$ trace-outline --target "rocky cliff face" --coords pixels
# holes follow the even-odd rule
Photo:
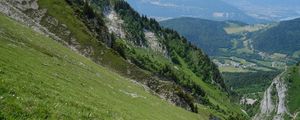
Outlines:
[[[265,91],[263,98],[261,102],[260,108],[260,112],[256,114],[253,120],[271,119],[276,120],[283,120],[285,115],[290,116],[292,116],[293,115],[289,113],[286,107],[286,102],[287,86],[284,79],[285,72],[276,77],[273,81],[269,88]]]
[[[45,15],[46,11],[45,9],[43,10],[39,10],[38,8],[37,1],[35,0],[34,1],[28,0],[14,0],[10,1],[6,0],[2,0],[1,2],[0,0],[0,12],[30,27],[36,31],[43,34],[53,38],[56,40],[60,40],[62,39],[56,36],[56,35],[52,33],[45,27],[40,24],[41,20],[41,18]],[[33,11],[32,14],[28,13],[24,13],[28,10],[32,10]],[[33,18],[29,16],[29,14],[33,16]]]

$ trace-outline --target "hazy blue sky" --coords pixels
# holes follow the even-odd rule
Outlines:
[[[166,19],[170,18],[186,16],[217,20],[238,20],[246,22],[260,21],[265,20],[278,20],[297,17],[300,16],[300,0],[127,0],[136,10],[143,14],[160,19]]]

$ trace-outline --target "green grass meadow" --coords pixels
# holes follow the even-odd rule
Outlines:
[[[208,119],[208,114],[207,116],[192,113],[178,107],[176,107],[145,90],[142,86],[138,85],[130,80],[120,76],[113,72],[72,51],[51,39],[44,36],[0,14],[0,107],[0,119],[77,119],[130,120],[134,119],[141,120],[173,120],[180,119],[184,120],[203,119]]]

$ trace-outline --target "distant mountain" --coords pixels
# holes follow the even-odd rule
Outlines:
[[[195,45],[201,48],[209,55],[213,58],[217,58],[215,62],[221,66],[225,67],[226,69],[220,71],[227,71],[228,64],[232,64],[233,69],[240,65],[234,64],[231,63],[236,62],[242,64],[246,63],[242,61],[247,61],[251,66],[254,65],[267,68],[264,70],[277,69],[283,69],[286,64],[293,64],[300,56],[299,47],[300,47],[298,38],[300,38],[299,30],[299,19],[288,21],[278,23],[260,24],[255,24],[251,25],[240,22],[232,21],[222,21],[224,22],[207,20],[196,18],[178,18],[160,22],[161,25],[165,27],[170,28],[177,31]],[[255,67],[244,67],[240,69],[248,69],[248,71],[253,71]],[[234,59],[231,57],[236,57],[240,59]],[[262,61],[265,63],[263,64],[258,61]],[[276,66],[274,61],[277,61]],[[266,65],[266,61],[268,62]]]
[[[254,42],[254,47],[259,50],[264,51],[271,53],[276,52],[288,54],[297,56],[297,54],[300,49],[300,19],[295,19],[293,20],[280,22],[277,26],[271,28],[254,34],[252,38]]]
[[[177,31],[182,35],[184,36],[190,41],[194,44],[201,48],[207,53],[211,55],[214,55],[218,53],[219,48],[230,48],[231,46],[231,39],[232,39],[230,35],[228,35],[224,29],[227,25],[228,27],[228,22],[214,21],[202,19],[195,18],[183,17],[184,18],[180,18],[168,20],[160,22],[161,25],[165,27],[173,29]]]
[[[204,51],[211,55],[216,55],[220,53],[220,49],[224,48],[229,49],[234,48],[233,42],[237,40],[241,42],[235,44],[242,45],[246,47],[253,51],[271,53],[281,53],[300,58],[300,18],[292,20],[284,21],[278,23],[266,24],[248,25],[240,22],[226,21],[224,22],[207,20],[195,18],[179,18],[159,22],[162,26],[173,29],[177,31],[184,36],[190,41],[199,47],[203,48]],[[251,43],[244,43],[249,42]]]
[[[162,20],[171,19],[169,18],[188,17],[194,17],[207,19],[214,20],[232,20],[243,21],[249,23],[265,22],[262,20],[251,17],[236,7],[220,0],[127,0],[137,11],[143,14]]]

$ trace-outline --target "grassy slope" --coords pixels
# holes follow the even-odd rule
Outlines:
[[[138,80],[142,80],[141,79],[146,77],[150,77],[149,73],[146,72],[127,62],[123,59],[115,52],[113,50],[109,49],[104,45],[99,43],[97,39],[91,35],[90,34],[88,29],[84,24],[77,16],[73,9],[64,1],[66,0],[39,0],[38,3],[40,8],[45,9],[47,9],[47,14],[55,18],[59,21],[60,24],[63,24],[67,26],[70,31],[71,31],[74,38],[76,38],[82,47],[90,47],[94,48],[94,52],[95,52],[92,57],[100,64],[117,72],[121,74],[126,75],[131,78]],[[128,69],[131,70],[132,75],[128,75],[127,72]],[[57,30],[52,30],[50,31],[56,34]]]
[[[0,14],[0,81],[0,118],[17,119],[36,118],[43,119],[47,118],[58,119],[91,119],[95,118],[100,119],[164,119],[168,119],[172,120],[177,119],[200,119],[200,116],[189,112],[169,104],[150,94],[141,87],[126,79],[108,70],[77,54],[48,38],[36,33],[5,17]],[[132,96],[137,95],[137,97]]]
[[[237,113],[239,113],[241,112],[238,105],[231,103],[230,99],[226,94],[225,92],[221,92],[219,89],[214,86],[203,81],[197,76],[189,69],[188,70],[188,66],[180,57],[179,60],[181,65],[176,65],[176,68],[177,66],[179,72],[184,72],[186,75],[190,76],[192,81],[196,82],[196,84],[200,85],[202,89],[204,89],[207,94],[209,100],[215,105],[220,107],[221,109]],[[135,50],[137,53],[138,54],[142,56],[145,55],[153,56],[155,59],[152,60],[160,60],[157,62],[169,62],[166,58],[161,56],[160,54],[156,54],[152,52],[148,51],[144,49],[138,48],[136,46]],[[218,111],[214,110],[202,105],[199,105],[199,113],[202,115],[208,115],[211,113],[212,113],[217,116],[222,118],[226,118],[229,116],[227,115]]]
[[[289,69],[289,72],[291,76],[290,77],[289,81],[288,96],[288,107],[290,112],[293,113],[300,112],[300,98],[299,94],[300,88],[300,69],[298,65],[297,67],[293,67]]]
[[[238,106],[231,103],[228,96],[227,97],[225,93],[218,90],[217,89],[217,88],[209,84],[208,84],[201,80],[198,79],[200,78],[196,76],[192,71],[188,69],[186,64],[181,59],[182,63],[181,61],[182,66],[179,68],[182,69],[187,75],[191,76],[191,79],[201,86],[206,92],[210,101],[215,105],[217,105],[221,108],[225,110],[232,111],[239,113],[240,111]]]
[[[66,2],[62,0],[39,0],[38,3],[41,8],[43,8],[47,9],[47,14],[56,18],[60,23],[65,24],[72,33],[77,40],[79,40],[80,44],[85,45],[91,44],[93,42],[97,40],[89,35],[88,31],[87,33],[88,29],[76,16],[75,13],[70,6],[68,6]]]
[[[39,3],[40,7],[48,9],[48,14],[49,14],[59,20],[62,24],[66,24],[70,30],[74,33],[75,37],[83,42],[83,44],[88,43],[89,40],[95,38],[90,38],[88,37],[87,28],[83,27],[84,26],[82,22],[76,18],[75,14],[72,10],[64,1],[60,0],[40,0]],[[194,81],[200,81],[201,86],[207,91],[211,101],[215,104],[220,106],[221,108],[232,111],[236,112],[240,112],[239,107],[235,105],[232,105],[228,99],[229,99],[227,96],[223,95],[224,93],[217,90],[213,87],[202,81],[197,77],[190,71],[185,71],[188,69],[186,68],[182,68],[186,70],[184,71],[190,73],[193,78]],[[125,63],[121,60],[118,59],[120,58],[116,58],[114,54],[108,54],[111,52],[105,52],[106,57],[102,57],[104,60],[101,62],[109,61],[113,61],[114,64],[108,63],[102,63],[105,64],[110,64],[109,67],[116,69],[123,69],[121,68],[127,69]],[[207,116],[210,114],[205,107],[200,107],[199,110],[201,115]],[[139,49],[136,50],[142,54],[149,54],[149,52],[143,52],[143,50]],[[136,76],[142,76],[138,74],[134,74],[136,72],[131,72]],[[162,57],[161,61],[165,61],[164,57],[163,59]],[[106,59],[109,58],[114,58],[110,60]],[[73,21],[71,22],[68,21]],[[76,28],[81,28],[79,29]],[[81,36],[86,36],[84,37]]]

